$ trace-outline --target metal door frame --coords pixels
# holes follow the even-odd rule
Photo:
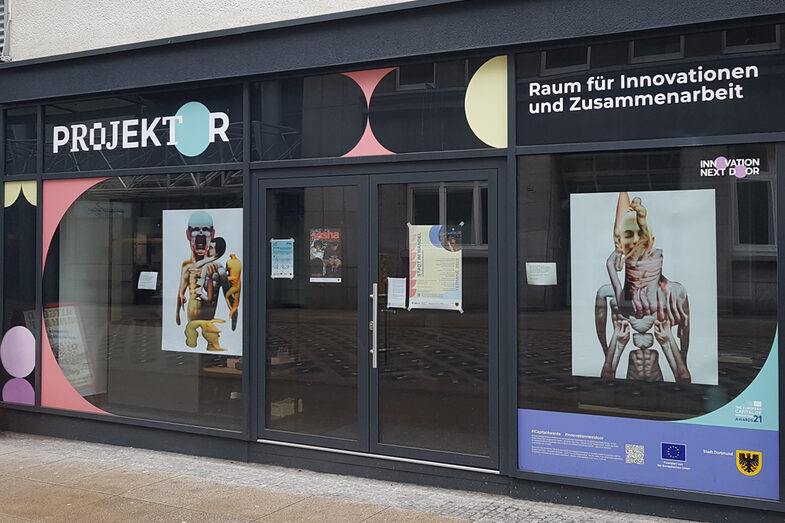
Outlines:
[[[478,168],[462,169],[457,164],[455,169],[436,171],[422,171],[414,170],[392,174],[372,175],[369,182],[370,224],[368,248],[369,252],[370,270],[369,293],[371,284],[376,283],[378,272],[378,230],[379,186],[387,184],[486,181],[488,185],[488,313],[488,422],[489,456],[483,456],[392,445],[379,442],[379,370],[370,369],[370,449],[373,454],[398,456],[404,458],[490,469],[498,469],[499,465],[499,369],[498,274],[498,240],[494,232],[498,230],[497,215],[491,211],[491,203],[497,201],[498,168]]]
[[[270,256],[267,234],[268,228],[266,206],[268,189],[350,186],[356,186],[358,191],[357,214],[357,237],[367,243],[368,231],[368,221],[363,219],[369,213],[367,195],[368,176],[343,176],[327,178],[303,178],[267,179],[259,177],[254,179],[255,195],[259,204],[256,208],[256,246],[259,271],[255,289],[257,294],[255,298],[257,315],[253,340],[256,353],[258,380],[255,390],[258,400],[256,407],[257,423],[257,438],[300,444],[353,451],[368,452],[368,394],[363,392],[368,390],[368,374],[361,371],[368,366],[368,313],[367,300],[362,291],[367,287],[368,275],[367,249],[361,246],[357,251],[358,271],[357,275],[358,349],[357,404],[357,440],[339,438],[271,429],[266,427],[266,329],[267,325],[266,304]]]
[[[507,453],[502,435],[508,425],[503,416],[504,392],[500,367],[500,301],[503,297],[499,276],[502,234],[499,228],[500,190],[505,172],[504,158],[485,158],[423,162],[408,162],[263,169],[251,172],[253,219],[251,236],[258,268],[252,287],[257,294],[254,300],[257,321],[251,321],[251,349],[254,353],[252,387],[252,438],[267,443],[352,454],[374,456],[396,460],[487,471],[499,471]],[[488,420],[489,456],[482,456],[389,445],[378,443],[378,375],[370,369],[370,340],[368,326],[370,318],[370,288],[377,271],[378,199],[378,185],[397,183],[425,183],[475,180],[488,181],[488,303],[489,367],[488,378],[489,414]],[[366,248],[358,248],[358,418],[358,441],[276,430],[266,428],[266,297],[269,268],[269,246],[267,240],[266,192],[269,188],[339,186],[354,185],[358,187],[358,238],[365,238]]]

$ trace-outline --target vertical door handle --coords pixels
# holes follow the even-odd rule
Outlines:
[[[371,333],[371,347],[370,352],[372,356],[372,368],[376,369],[378,365],[378,339],[377,335],[378,327],[378,283],[372,283],[372,292],[370,296],[372,303],[372,319],[369,325],[369,329]]]

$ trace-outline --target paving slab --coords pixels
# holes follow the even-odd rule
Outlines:
[[[311,496],[278,511],[263,517],[258,520],[267,523],[294,522],[310,522],[339,521],[349,523],[357,523],[365,521],[371,517],[384,511],[386,507],[378,505],[351,502],[323,497]]]
[[[119,466],[88,475],[64,480],[63,485],[117,495],[125,493],[134,489],[150,485],[174,477],[176,473],[152,471],[144,468],[135,467],[131,468]]]
[[[42,521],[57,517],[62,517],[71,521],[76,521],[70,514],[85,506],[107,498],[105,494],[62,486],[19,479],[15,487],[9,488],[0,495],[0,513],[5,515],[33,521]]]
[[[111,496],[93,503],[81,505],[44,519],[46,521],[68,523],[123,523],[131,521],[141,522],[155,520],[161,520],[174,521],[170,518],[177,509],[175,507],[115,496]]]
[[[237,462],[125,447],[119,447],[24,434],[0,432],[0,523],[26,521],[110,522],[117,521],[174,522],[286,522],[290,521],[455,523],[463,521],[491,522],[541,521],[550,523],[599,522],[666,523],[674,520],[523,500],[505,496],[428,487],[258,464]]]

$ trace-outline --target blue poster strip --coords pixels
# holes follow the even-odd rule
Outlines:
[[[519,468],[523,470],[580,477],[775,500],[779,498],[779,436],[777,431],[735,428],[533,410],[518,409]]]

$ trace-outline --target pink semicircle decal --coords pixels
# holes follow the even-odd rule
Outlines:
[[[345,73],[342,74],[348,77],[355,81],[361,88],[366,98],[366,105],[369,106],[371,97],[379,82],[390,72],[397,68],[383,68],[380,69],[360,71]]]
[[[352,150],[343,155],[343,157],[352,157],[396,154],[394,152],[390,151],[380,144],[374,135],[370,125],[370,120],[368,120],[366,124],[366,128],[360,140]]]
[[[355,81],[360,87],[364,94],[366,103],[366,109],[370,108],[370,100],[378,84],[384,77],[397,68],[384,68],[380,69],[343,73],[343,75],[348,77]],[[370,117],[366,121],[365,131],[359,141],[352,150],[343,155],[343,157],[352,157],[396,154],[394,152],[387,149],[377,140],[372,130],[370,122]]]
[[[103,177],[101,178],[89,178],[62,180],[47,180],[43,182],[43,233],[42,237],[43,249],[42,271],[44,270],[49,247],[55,232],[63,216],[78,197],[95,185],[109,178]]]
[[[41,406],[46,407],[99,414],[112,415],[112,414],[96,407],[79,394],[65,376],[54,356],[45,328],[42,338],[42,355],[41,368],[42,372],[41,395]]]
[[[45,327],[41,339],[42,350],[41,359],[41,405],[47,407],[107,415],[112,414],[98,408],[90,403],[77,392],[65,376],[54,356]],[[48,250],[55,232],[60,222],[67,211],[76,200],[89,189],[99,183],[108,179],[107,177],[61,180],[47,180],[43,182],[43,231],[42,238],[43,250],[42,271],[45,270]]]

